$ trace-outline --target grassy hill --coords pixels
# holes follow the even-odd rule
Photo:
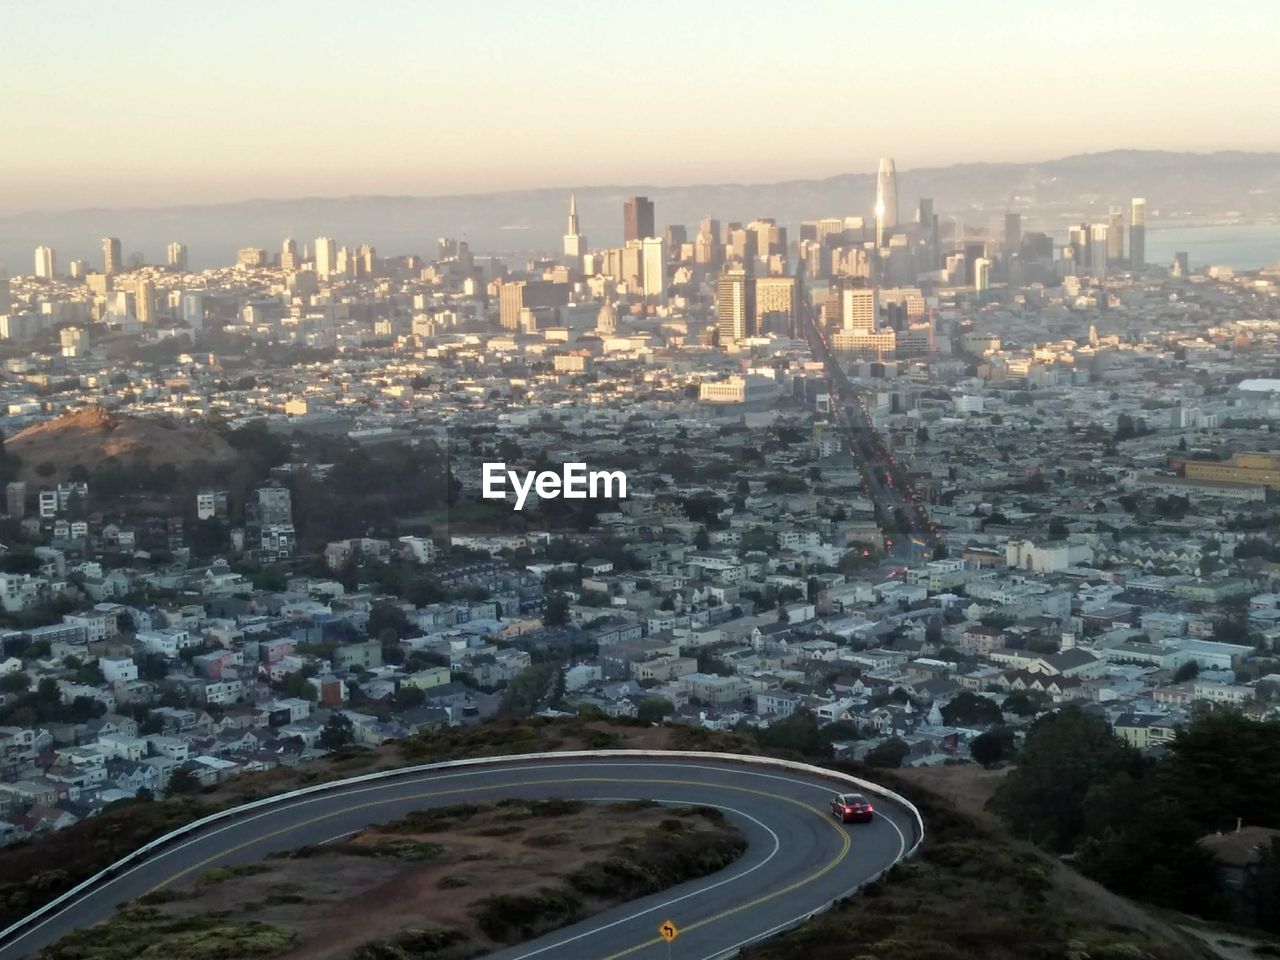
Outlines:
[[[746,952],[748,960],[995,960],[1019,958],[1046,960],[1193,960],[1210,956],[1195,940],[1130,901],[1106,891],[1030,845],[1014,839],[999,824],[963,813],[947,800],[890,772],[846,765],[840,768],[882,783],[910,798],[923,811],[928,833],[920,854],[879,882],[796,931]],[[242,776],[196,798],[125,804],[61,832],[0,850],[0,877],[13,878],[0,883],[0,925],[17,918],[149,838],[212,809],[316,783],[380,769],[453,758],[566,749],[657,748],[754,752],[754,744],[741,736],[680,727],[657,728],[599,721],[539,719],[496,723],[426,734],[371,750],[349,751],[303,767]]]

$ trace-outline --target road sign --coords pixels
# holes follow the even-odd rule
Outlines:
[[[679,936],[679,931],[674,922],[667,920],[658,927],[660,936],[668,943],[673,941]]]

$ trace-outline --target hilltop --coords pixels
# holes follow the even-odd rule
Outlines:
[[[21,477],[32,484],[48,484],[69,480],[78,467],[90,474],[111,458],[123,466],[148,465],[153,468],[167,464],[183,472],[202,461],[201,468],[223,465],[229,467],[237,463],[237,455],[227,440],[208,426],[164,417],[142,417],[112,413],[96,404],[27,428],[7,440],[5,450],[21,459]]]
[[[789,934],[747,951],[749,960],[842,960],[854,956],[884,960],[967,960],[1034,957],[1048,960],[1203,960],[1211,955],[1191,937],[1132,902],[1108,892],[1010,834],[994,820],[976,820],[936,794],[908,783],[896,772],[843,764],[828,765],[879,781],[909,797],[921,809],[928,828],[921,855]],[[316,783],[420,762],[554,750],[622,748],[757,752],[744,736],[687,728],[573,719],[498,722],[425,733],[370,749],[348,749],[304,766],[241,775],[192,797],[128,803],[47,836],[0,849],[0,876],[20,879],[0,883],[0,923],[11,921],[149,838],[213,810]]]

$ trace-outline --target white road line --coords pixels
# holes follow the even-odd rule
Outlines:
[[[97,895],[136,872],[174,854],[230,830],[239,828],[263,818],[277,815],[283,811],[339,798],[396,789],[394,787],[484,775],[493,775],[526,767],[532,770],[595,769],[619,767],[634,771],[637,766],[673,768],[683,770],[707,770],[781,781],[800,785],[816,790],[830,790],[813,782],[771,774],[760,773],[745,767],[736,769],[728,764],[693,764],[645,758],[626,763],[582,761],[558,764],[522,763],[518,760],[495,766],[480,766],[450,774],[425,773],[420,776],[408,776],[403,779],[391,779],[369,786],[320,794],[280,807],[271,808],[243,819],[238,819],[208,832],[203,832],[135,865],[123,873],[109,879],[85,896]],[[11,940],[4,948],[11,948],[76,906],[86,898],[82,897],[66,904]],[[891,818],[886,818],[898,833],[902,845],[899,856],[905,852],[906,844],[904,835]],[[713,788],[725,785],[711,783],[701,785]],[[537,785],[538,781],[533,780],[527,786]]]
[[[755,865],[740,873],[659,903],[607,924],[599,926],[532,951],[515,956],[510,960],[526,960],[550,950],[563,947],[578,940],[601,933],[619,925],[633,921],[648,914],[703,894],[722,886],[740,880],[764,866],[780,852],[780,839],[774,831],[755,817],[733,807],[708,803],[700,803],[696,805],[711,807],[737,814],[761,827],[772,837],[774,846],[767,857]],[[658,799],[658,803],[674,805],[689,805],[689,801]],[[623,798],[591,798],[598,801],[607,802],[634,800],[634,796]]]

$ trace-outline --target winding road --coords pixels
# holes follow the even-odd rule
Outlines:
[[[237,809],[187,835],[170,839],[143,858],[101,877],[64,904],[7,932],[0,944],[0,960],[31,956],[69,931],[107,918],[117,906],[156,888],[187,881],[214,867],[255,861],[270,853],[325,842],[425,807],[507,798],[567,797],[599,801],[634,799],[717,807],[746,834],[750,846],[740,859],[720,872],[604,912],[575,925],[490,955],[501,960],[622,960],[665,960],[669,947],[657,934],[662,921],[672,920],[681,931],[669,954],[679,960],[713,960],[793,925],[851,891],[912,851],[922,828],[913,809],[890,797],[874,797],[878,816],[869,824],[841,825],[828,814],[831,795],[860,788],[847,778],[806,765],[744,759],[718,754],[600,751],[437,765],[375,778],[360,778]]]

